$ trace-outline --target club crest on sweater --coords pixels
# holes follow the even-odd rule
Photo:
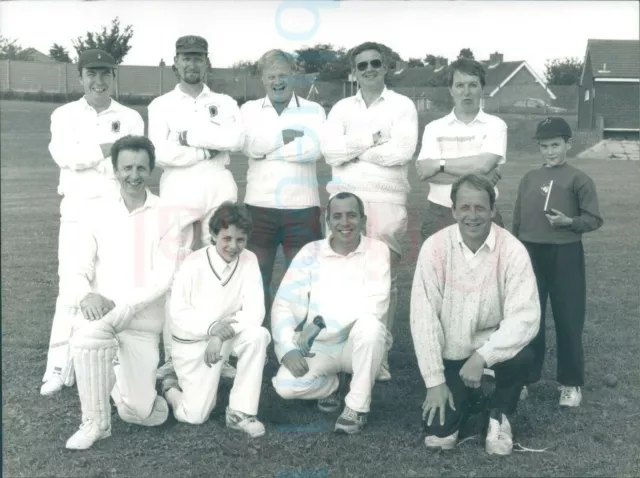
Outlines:
[[[546,196],[549,192],[550,188],[550,184],[546,184],[540,187],[542,196]]]

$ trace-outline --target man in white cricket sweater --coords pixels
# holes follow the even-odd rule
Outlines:
[[[538,332],[540,321],[540,308],[535,276],[527,251],[517,238],[491,221],[495,211],[495,191],[489,179],[474,175],[465,175],[452,184],[451,197],[456,224],[446,227],[428,238],[421,248],[412,286],[410,326],[419,367],[427,388],[427,393],[423,408],[425,444],[430,449],[450,449],[455,447],[460,426],[469,412],[470,389],[479,388],[485,367],[494,370],[496,382],[495,389],[488,403],[488,428],[485,447],[488,454],[509,455],[513,446],[513,435],[507,416],[515,412],[533,354],[529,344]]]
[[[181,37],[176,42],[176,55],[174,59],[174,69],[181,80],[175,89],[153,100],[149,106],[149,137],[156,147],[158,164],[164,171],[160,180],[160,196],[173,207],[183,230],[183,247],[195,250],[210,243],[209,221],[217,207],[224,202],[237,200],[237,187],[231,172],[226,168],[230,161],[230,153],[241,150],[244,140],[243,122],[236,101],[228,95],[211,91],[204,82],[208,63],[208,42],[202,37],[190,35]],[[157,378],[161,379],[172,372],[170,357],[171,334],[166,326],[163,337],[165,350],[165,364],[160,370]],[[234,370],[228,365],[222,375],[233,376]]]
[[[77,230],[80,218],[91,210],[100,198],[119,191],[119,184],[115,177],[110,157],[112,144],[119,138],[126,135],[144,135],[144,123],[140,113],[120,104],[111,98],[112,86],[117,66],[113,57],[105,51],[95,49],[83,51],[78,60],[79,78],[84,90],[84,96],[80,99],[57,108],[51,116],[51,139],[49,150],[53,159],[60,168],[60,180],[57,192],[63,196],[60,206],[61,218],[58,249],[58,273],[60,277],[66,274],[65,270],[72,261],[76,251]],[[63,297],[71,297],[74,291],[65,291],[61,280],[52,327],[46,368],[41,389],[41,395],[51,395],[61,390],[64,385],[71,386],[74,381],[72,361],[69,351],[69,343],[76,306],[65,302]]]
[[[378,377],[380,381],[391,380],[387,354],[393,343],[392,330],[394,324],[398,292],[397,285],[398,267],[402,252],[401,243],[407,231],[407,213],[405,205],[410,188],[408,180],[408,167],[416,148],[418,132],[418,117],[415,105],[409,98],[386,88],[384,80],[387,69],[384,49],[378,43],[368,42],[355,47],[350,53],[352,70],[361,88],[356,95],[339,101],[332,109],[328,117],[322,143],[322,151],[327,163],[332,166],[332,179],[326,187],[330,195],[343,191],[353,192],[362,199],[367,217],[366,236],[385,242],[391,251],[391,296],[389,308],[384,320],[388,333],[385,353]]]
[[[216,403],[223,362],[232,351],[238,356],[237,374],[230,394],[226,417],[226,427],[244,432],[254,438],[265,434],[265,427],[256,417],[259,402],[266,349],[270,341],[269,331],[261,326],[265,314],[262,282],[257,258],[251,251],[244,249],[252,228],[251,219],[244,205],[224,203],[215,212],[210,222],[210,230],[214,244],[192,253],[182,265],[173,284],[171,299],[171,330],[173,335],[172,356],[177,378],[168,377],[163,380],[165,396],[177,420],[193,424],[202,424],[207,420]]]
[[[284,399],[318,399],[318,408],[324,412],[337,411],[341,405],[338,374],[345,372],[353,374],[349,392],[344,399],[345,406],[335,425],[335,431],[351,434],[360,432],[366,423],[371,401],[371,393],[384,353],[386,330],[382,320],[388,308],[390,291],[390,268],[389,249],[380,241],[362,235],[367,220],[362,201],[352,193],[343,192],[332,197],[327,206],[327,221],[331,235],[326,239],[309,243],[300,251],[287,271],[274,300],[271,319],[275,351],[281,366],[273,382],[276,391]]]
[[[280,50],[269,50],[257,62],[267,97],[244,103],[241,110],[245,126],[245,141],[243,151],[249,160],[245,201],[251,214],[253,229],[247,247],[257,255],[263,279],[266,311],[270,309],[272,272],[278,247],[282,244],[286,269],[303,246],[309,242],[322,238],[320,201],[316,169],[316,163],[321,158],[320,141],[321,129],[326,118],[325,110],[317,103],[301,98],[294,93],[294,81],[295,61],[292,56]]]
[[[84,218],[78,231],[73,265],[62,278],[68,290],[74,291],[78,309],[70,342],[82,412],[82,423],[79,429],[67,442],[66,448],[78,450],[90,448],[95,442],[111,436],[111,395],[122,420],[137,425],[158,426],[168,418],[168,408],[164,399],[157,395],[155,373],[159,359],[159,340],[163,325],[165,296],[171,284],[178,263],[180,232],[169,210],[163,207],[161,201],[146,188],[146,181],[154,168],[155,154],[153,144],[144,136],[126,136],[116,141],[112,148],[113,169],[121,185],[120,192],[106,197]]]

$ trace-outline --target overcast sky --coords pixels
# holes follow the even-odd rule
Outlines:
[[[387,44],[404,58],[423,57],[428,53],[455,58],[461,48],[470,47],[478,60],[486,59],[494,50],[503,53],[505,60],[527,60],[538,73],[543,73],[545,60],[568,56],[583,59],[588,38],[615,39],[638,39],[640,14],[637,1],[480,1],[363,0],[331,1],[316,0],[244,1],[156,1],[152,0],[68,1],[21,1],[0,1],[0,33],[6,37],[18,39],[22,47],[33,47],[45,53],[54,42],[62,44],[75,56],[71,39],[110,23],[118,15],[124,25],[132,24],[135,32],[131,49],[123,64],[157,65],[162,57],[170,65],[174,54],[175,41],[180,35],[197,34],[209,40],[211,61],[214,67],[226,67],[239,60],[255,60],[266,50],[276,47],[291,51],[306,45],[328,43],[349,48],[363,41],[379,41]]]

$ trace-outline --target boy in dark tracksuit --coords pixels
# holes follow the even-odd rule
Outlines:
[[[545,162],[541,168],[528,172],[520,182],[514,211],[513,233],[525,246],[529,253],[537,280],[542,312],[539,333],[530,345],[534,351],[534,360],[526,382],[533,383],[540,379],[545,352],[545,314],[548,294],[550,297],[557,337],[557,379],[560,384],[560,406],[579,407],[582,398],[581,387],[584,383],[584,356],[582,342],[586,303],[586,286],[584,254],[581,238],[583,233],[596,230],[603,224],[594,182],[588,175],[567,163],[567,153],[570,149],[572,132],[567,122],[563,118],[550,117],[538,123],[535,137]],[[522,398],[528,393],[525,387]]]

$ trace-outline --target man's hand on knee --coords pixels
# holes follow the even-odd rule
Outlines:
[[[468,359],[460,370],[459,374],[465,385],[470,388],[479,388],[481,385],[481,381],[485,365],[485,361],[483,357],[476,352]]]
[[[440,420],[440,425],[444,427],[445,419],[445,408],[448,404],[452,410],[456,410],[454,403],[453,395],[447,385],[444,383],[434,387],[428,388],[426,397],[422,407],[423,409],[423,420],[427,419],[427,425],[430,427],[436,414],[439,410]]]
[[[304,376],[309,370],[308,364],[305,358],[300,350],[295,349],[288,352],[282,359],[282,363],[296,378]]]
[[[235,335],[235,331],[230,325],[238,321],[234,319],[224,319],[219,321],[212,327],[210,335],[216,337],[220,338],[222,342],[232,339]]]
[[[101,319],[102,317],[115,308],[115,303],[109,299],[97,293],[89,293],[80,301],[80,306],[83,316],[88,320],[93,321]]]
[[[222,340],[217,336],[213,336],[209,341],[204,354],[204,361],[206,365],[210,368],[222,359]]]

